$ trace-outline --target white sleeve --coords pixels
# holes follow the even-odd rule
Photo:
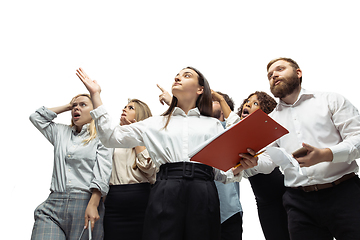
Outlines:
[[[236,113],[232,111],[229,115],[228,118],[225,119],[226,123],[226,128],[228,128],[237,123],[240,122],[241,119],[240,118]]]
[[[111,118],[103,105],[90,112],[90,113],[95,122],[97,133],[100,140],[104,145],[105,147],[112,148],[132,148],[136,146],[144,146],[142,135],[143,132],[146,127],[145,123],[147,119],[143,121],[134,123],[129,125],[121,126],[119,125],[113,126],[111,122]]]

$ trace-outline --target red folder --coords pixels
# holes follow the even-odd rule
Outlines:
[[[258,109],[247,117],[218,135],[210,139],[190,154],[190,160],[203,163],[221,170],[226,171],[238,164],[240,160],[239,153],[247,153],[247,149],[250,148],[257,152],[265,147],[277,139],[288,133],[288,130],[283,127],[266,114],[262,110]]]

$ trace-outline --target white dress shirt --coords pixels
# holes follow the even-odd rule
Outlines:
[[[313,92],[301,89],[298,99],[295,103],[291,105],[287,104],[281,100],[274,110],[269,116],[286,128],[290,132],[268,146],[284,148],[286,152],[290,154],[302,146],[303,142],[318,148],[329,148],[333,154],[333,162],[324,162],[308,167],[301,168],[303,175],[294,167],[282,168],[285,176],[285,186],[291,187],[304,186],[333,182],[346,174],[358,171],[358,166],[355,160],[360,157],[360,116],[358,111],[347,99],[337,93]],[[264,173],[270,173],[276,166],[270,159],[268,154],[263,154],[259,156],[258,165],[244,174],[250,176],[257,172]],[[235,123],[235,116],[231,119]]]
[[[50,190],[53,192],[86,192],[91,193],[92,188],[98,189],[102,194],[102,196],[106,195],[109,189],[108,185],[111,172],[112,155],[113,151],[107,148],[101,143],[97,137],[86,144],[82,141],[86,139],[90,136],[88,129],[89,124],[84,125],[80,133],[76,133],[75,128],[68,125],[60,124],[51,121],[58,116],[56,113],[44,107],[42,107],[34,113],[30,115],[30,120],[34,125],[49,141],[54,147],[54,163],[53,172]]]
[[[173,112],[168,126],[164,129],[167,117],[161,116],[154,116],[133,124],[121,126],[112,124],[111,119],[103,105],[90,112],[95,122],[99,138],[105,146],[115,148],[132,148],[136,146],[146,146],[152,160],[158,168],[161,164],[177,162],[190,161],[189,155],[196,147],[216,134],[224,131],[220,121],[211,117],[202,116],[197,108],[191,109],[187,114],[181,109],[176,107]],[[214,168],[215,174],[215,180],[225,183],[228,182],[240,181],[242,175],[238,174],[235,178],[231,169],[225,173],[222,171]]]

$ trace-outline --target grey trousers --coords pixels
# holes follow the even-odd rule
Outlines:
[[[31,240],[43,240],[47,239],[58,240],[78,240],[84,227],[85,218],[84,218],[87,205],[90,199],[91,195],[87,193],[64,193],[54,192],[49,195],[46,201],[39,205],[34,212],[35,221],[32,232]],[[103,226],[104,206],[101,200],[98,208],[100,219],[95,224],[92,234],[92,240],[99,240],[103,239]],[[85,231],[81,239],[88,239],[88,231]]]

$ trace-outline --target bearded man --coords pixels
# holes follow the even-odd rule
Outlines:
[[[283,203],[287,211],[289,232],[292,240],[330,240],[334,238],[341,240],[360,239],[360,180],[357,174],[358,166],[355,160],[360,157],[360,116],[358,110],[344,97],[336,93],[316,92],[310,91],[301,87],[302,79],[302,72],[297,63],[289,58],[278,58],[269,62],[267,66],[267,74],[271,91],[275,97],[279,98],[279,103],[270,115],[273,119],[289,130],[289,133],[275,142],[270,146],[283,148],[289,154],[302,147],[305,151],[305,156],[295,158],[299,164],[281,166],[285,176],[284,182],[287,189],[283,197]],[[248,171],[251,175],[251,171],[266,173],[270,173],[276,165],[266,153],[257,157],[247,156],[248,163],[253,163],[255,167]]]

